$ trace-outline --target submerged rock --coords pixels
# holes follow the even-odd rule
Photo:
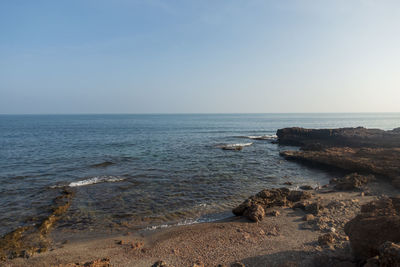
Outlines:
[[[373,257],[379,254],[379,247],[387,241],[400,242],[400,197],[394,197],[390,198],[385,198],[375,201],[373,201],[361,207],[361,213],[351,220],[345,225],[345,232],[349,237],[350,242],[353,252],[358,259],[363,260]]]
[[[254,143],[244,143],[242,144],[229,144],[219,145],[218,147],[224,150],[241,150],[245,147],[250,146]]]
[[[311,198],[311,193],[303,191],[291,191],[286,188],[281,188],[277,189],[266,189],[261,191],[255,195],[249,198],[237,207],[231,211],[237,216],[246,216],[251,220],[257,222],[262,220],[265,216],[265,210],[272,207],[277,206],[291,206],[295,202],[306,199]]]
[[[13,231],[5,235],[0,238],[0,260],[12,259],[19,257],[24,257],[26,258],[31,256],[35,253],[38,253],[46,251],[49,244],[47,237],[55,222],[59,220],[68,209],[71,203],[73,192],[66,188],[62,190],[60,195],[54,199],[50,214],[43,220],[39,223],[33,226],[20,227]]]
[[[98,164],[91,165],[92,168],[102,168],[110,166],[115,164],[115,163],[108,161],[103,162]]]

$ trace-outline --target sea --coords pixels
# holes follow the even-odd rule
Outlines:
[[[74,115],[0,115],[0,236],[21,226],[36,224],[48,212],[53,200],[65,186],[75,192],[70,209],[57,224],[57,231],[64,233],[110,233],[140,229],[150,230],[172,226],[217,220],[232,216],[231,209],[248,197],[265,188],[282,187],[285,182],[293,182],[292,189],[304,185],[318,186],[328,183],[331,178],[338,174],[310,168],[285,160],[278,155],[280,151],[299,148],[278,145],[276,141],[276,131],[281,128],[293,126],[311,128],[364,127],[389,130],[400,126],[400,113],[378,113],[342,114],[168,114]],[[243,150],[226,150],[221,148],[234,147],[243,146]]]

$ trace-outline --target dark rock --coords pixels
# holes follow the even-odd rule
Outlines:
[[[232,264],[231,263],[231,267],[246,267],[245,264],[244,264],[240,262],[236,262]]]
[[[285,185],[290,185],[288,186],[293,185],[293,183],[289,181],[282,183]]]
[[[388,241],[386,242],[380,246],[379,251],[379,256],[380,266],[383,267],[400,267],[400,244],[396,244],[392,242]]]
[[[312,203],[308,205],[306,205],[304,211],[308,214],[318,215],[319,213],[323,208],[323,207],[319,202],[315,202],[313,203]]]
[[[361,207],[361,213],[347,223],[344,229],[349,238],[352,249],[357,259],[365,260],[380,254],[378,249],[380,245],[387,241],[400,242],[400,198],[384,198],[379,200],[371,202]]]
[[[373,147],[371,148],[382,147],[389,148],[399,146],[400,142],[400,132],[396,129],[391,131],[387,131],[376,129],[367,129],[362,127],[352,128],[324,129],[309,129],[295,127],[291,128],[278,129],[277,133],[279,144],[286,145],[302,146],[306,149],[316,151],[323,149],[325,147]]]
[[[376,257],[373,257],[367,260],[364,266],[362,267],[379,267],[380,263],[379,256],[374,256]]]

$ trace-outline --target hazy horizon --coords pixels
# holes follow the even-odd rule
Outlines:
[[[75,1],[12,1],[0,3],[0,110],[0,114],[174,114],[333,113],[400,113],[400,37],[397,33],[400,26],[400,2],[365,0],[322,2],[309,0],[303,1],[204,1],[198,2],[149,0]]]

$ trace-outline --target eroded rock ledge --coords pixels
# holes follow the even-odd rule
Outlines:
[[[356,128],[328,129],[321,130],[317,129],[288,128],[278,130],[277,134],[279,139],[279,144],[301,145],[301,151],[284,151],[279,154],[288,160],[294,160],[303,163],[311,164],[318,167],[326,167],[338,169],[349,172],[356,172],[364,174],[374,174],[379,177],[385,177],[391,180],[395,187],[400,187],[400,127],[390,131],[386,131],[374,129]]]
[[[317,145],[325,147],[368,147],[375,148],[379,147],[383,148],[400,147],[400,128],[398,128],[388,131],[377,129],[369,129],[361,127],[353,128],[322,129],[308,129],[296,127],[280,129],[277,132],[278,140],[279,144],[286,145],[291,145],[305,147],[310,146],[317,147]]]

